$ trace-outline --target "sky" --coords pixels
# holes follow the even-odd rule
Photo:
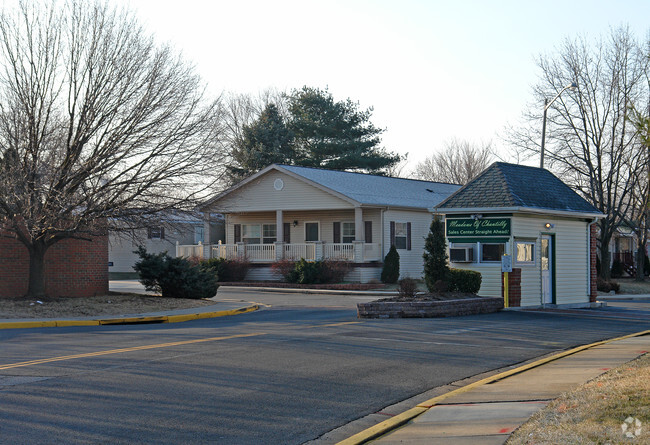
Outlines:
[[[584,36],[590,39],[604,38],[611,28],[626,24],[639,39],[645,39],[650,28],[650,1],[632,0],[461,1],[413,0],[376,1],[358,0],[297,1],[291,0],[107,0],[115,5],[127,5],[159,42],[171,44],[193,63],[213,95],[225,92],[256,94],[268,87],[287,91],[304,86],[328,88],[336,100],[353,99],[363,109],[373,107],[372,123],[384,129],[383,144],[388,150],[409,155],[406,170],[444,147],[445,143],[455,138],[479,143],[492,141],[494,147],[505,155],[503,137],[505,125],[515,124],[532,99],[532,86],[540,75],[534,60],[541,54],[553,55],[566,39]]]

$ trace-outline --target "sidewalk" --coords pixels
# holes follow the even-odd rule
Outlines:
[[[411,409],[345,440],[339,444],[356,444],[365,443],[376,437],[372,444],[503,444],[512,432],[531,416],[561,394],[637,357],[650,350],[650,331],[645,331],[645,335],[624,337],[581,347],[565,352],[513,370],[490,377],[426,401]]]

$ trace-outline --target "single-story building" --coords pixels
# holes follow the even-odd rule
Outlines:
[[[282,259],[297,260],[301,258],[309,260],[332,259],[349,261],[353,265],[347,280],[367,282],[379,279],[384,258],[391,245],[395,245],[400,256],[400,276],[418,278],[422,276],[424,239],[429,230],[434,207],[461,187],[458,185],[372,175],[358,173],[273,164],[233,186],[206,203],[201,209],[205,213],[222,213],[225,217],[225,243],[210,246],[210,257],[246,258],[251,264],[247,280],[269,280],[280,279],[271,272],[270,264]]]
[[[497,162],[436,206],[436,212],[445,215],[446,229],[451,267],[475,270],[482,274],[481,296],[501,297],[504,283],[501,265],[502,255],[511,255],[513,269],[509,276],[511,306],[574,305],[587,305],[596,299],[596,221],[605,216],[550,172],[540,168]]]
[[[108,245],[108,271],[111,279],[128,278],[136,276],[133,267],[139,258],[134,252],[141,245],[150,253],[159,253],[167,251],[171,256],[175,256],[177,252],[177,245],[194,245],[192,252],[188,256],[203,256],[203,246],[216,243],[224,238],[224,224],[222,215],[211,215],[208,225],[210,238],[206,238],[204,217],[193,213],[183,212],[168,212],[158,218],[153,219],[148,227],[127,231],[109,230]]]

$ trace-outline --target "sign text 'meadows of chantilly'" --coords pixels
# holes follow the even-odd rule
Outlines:
[[[510,236],[511,222],[510,218],[490,218],[488,219],[446,219],[446,227],[447,237],[470,236],[474,237],[479,236]]]

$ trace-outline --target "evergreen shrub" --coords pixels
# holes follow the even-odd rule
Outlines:
[[[384,260],[381,276],[381,280],[383,283],[392,284],[397,282],[399,278],[400,272],[400,258],[396,248],[393,244],[389,250]]]
[[[140,260],[136,262],[133,268],[140,275],[140,281],[148,291],[160,292],[164,298],[182,298],[193,299],[212,298],[218,290],[217,277],[214,269],[199,266],[193,264],[185,258],[175,258],[170,256],[165,252],[154,254],[148,253],[141,245],[135,253],[139,256]]]
[[[447,281],[449,286],[449,291],[455,291],[467,293],[477,293],[481,287],[482,277],[480,273],[472,270],[456,269],[451,268],[448,272],[448,277]]]

